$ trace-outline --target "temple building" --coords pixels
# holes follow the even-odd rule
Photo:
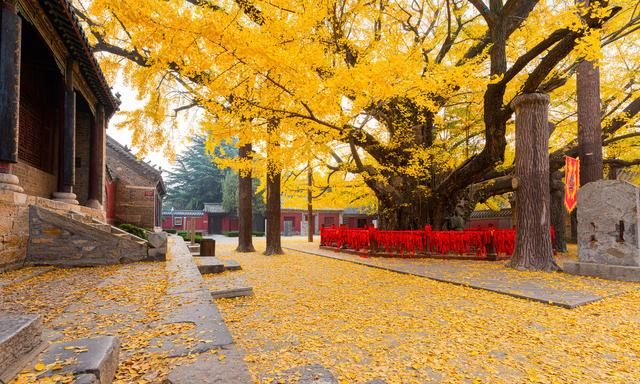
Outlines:
[[[105,142],[107,122],[117,109],[119,102],[113,95],[81,27],[73,14],[71,4],[66,0],[0,0],[0,218],[0,268],[25,259],[28,237],[28,206],[40,206],[63,212],[74,211],[104,220],[105,190]]]

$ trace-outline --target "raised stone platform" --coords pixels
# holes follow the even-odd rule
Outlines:
[[[42,322],[39,315],[20,315],[0,313],[0,381],[9,382],[22,368],[27,363],[46,347],[42,335]]]
[[[52,344],[39,360],[46,365],[51,364],[57,361],[73,361],[72,364],[64,365],[58,370],[47,371],[43,376],[73,374],[77,382],[88,383],[97,383],[104,384],[113,382],[118,365],[120,345],[118,338],[110,336],[96,338],[75,340],[70,342]]]
[[[220,260],[214,257],[199,257],[195,259],[197,267],[201,274],[212,274],[221,273],[225,271],[225,264]]]
[[[253,382],[247,368],[242,355],[237,349],[217,307],[211,298],[211,295],[196,264],[196,260],[216,259],[224,272],[224,265],[220,260],[213,258],[193,258],[183,239],[177,236],[172,236],[169,245],[169,252],[166,265],[169,276],[167,291],[180,304],[165,321],[169,323],[176,322],[195,324],[193,331],[197,338],[207,341],[189,349],[182,346],[169,344],[164,347],[170,356],[182,356],[198,354],[194,360],[185,363],[171,371],[165,383],[178,384],[200,383],[205,384],[248,384]],[[219,355],[226,355],[222,360]]]
[[[570,274],[597,277],[612,280],[635,282],[640,282],[640,267],[634,266],[628,266],[582,262],[566,262],[563,266],[564,271]]]
[[[597,279],[590,279],[559,273],[553,275],[546,273],[528,273],[520,272],[504,267],[504,262],[450,260],[372,258],[340,253],[317,248],[317,245],[296,245],[284,245],[283,248],[318,256],[331,258],[395,272],[419,276],[442,282],[474,288],[570,309],[624,293],[635,288],[627,284]]]

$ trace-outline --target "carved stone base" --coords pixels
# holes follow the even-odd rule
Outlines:
[[[19,178],[13,174],[5,173],[0,173],[0,190],[7,190],[20,193],[24,192],[23,188],[19,186]]]
[[[79,205],[79,202],[77,201],[77,197],[74,193],[60,192],[54,192],[53,195],[53,200],[56,201],[60,201],[68,204],[75,205]]]
[[[626,266],[596,263],[582,262],[565,262],[563,266],[563,271],[570,274],[576,275],[596,277],[611,280],[627,281],[632,282],[640,282],[640,267],[634,266]]]
[[[86,205],[87,207],[99,210],[102,210],[102,205],[98,200],[94,199],[91,199],[87,201]]]

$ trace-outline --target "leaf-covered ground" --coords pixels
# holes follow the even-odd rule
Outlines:
[[[138,263],[126,265],[90,268],[55,269],[24,281],[19,280],[34,273],[33,269],[28,268],[0,275],[5,283],[0,289],[0,311],[19,313],[33,313],[41,315],[48,338],[58,341],[69,341],[114,334],[120,338],[121,346],[119,365],[114,382],[118,384],[138,383],[136,384],[162,383],[170,369],[192,359],[197,355],[169,359],[162,345],[169,342],[179,345],[192,346],[200,342],[191,332],[193,325],[184,323],[164,324],[162,320],[177,304],[172,296],[166,294],[167,274],[163,263]],[[72,378],[64,375],[44,376],[72,362],[68,361],[60,361],[47,365],[38,362],[33,367],[29,367],[15,380],[15,384],[71,382]],[[9,280],[19,281],[14,284],[7,284]],[[79,345],[78,353],[85,350]]]
[[[212,288],[246,283],[254,287],[255,297],[216,300],[236,341],[246,354],[246,361],[257,382],[269,383],[285,370],[303,365],[320,364],[328,368],[344,383],[364,383],[377,377],[392,383],[434,382],[457,383],[640,383],[640,294],[638,290],[594,304],[571,310],[335,260],[292,252],[282,256],[267,257],[260,254],[234,254],[232,244],[219,244],[219,255],[240,261],[244,270],[206,278]],[[166,296],[167,276],[163,263],[138,263],[124,266],[52,270],[20,282],[40,269],[27,269],[0,275],[0,311],[42,314],[47,329],[59,340],[68,340],[110,334],[121,336],[122,349],[116,383],[161,383],[169,369],[190,358],[168,358],[161,348],[163,339],[192,346],[200,341],[190,333],[188,324],[158,325],[175,304]],[[21,383],[34,382],[32,373],[22,375]],[[478,271],[497,266],[479,262]],[[550,280],[561,275],[546,274]],[[36,366],[45,371],[54,367]],[[265,245],[258,241],[258,249]]]
[[[447,383],[625,383],[640,382],[640,292],[634,290],[627,294],[572,310],[444,283],[290,251],[284,256],[265,257],[260,254],[235,254],[229,245],[223,245],[228,251],[222,257],[232,258],[242,263],[244,279],[254,287],[255,297],[216,300],[234,337],[247,354],[246,360],[257,381],[266,382],[284,370],[307,364],[321,364],[331,370],[344,383],[363,383],[378,377],[392,383],[442,382]]]

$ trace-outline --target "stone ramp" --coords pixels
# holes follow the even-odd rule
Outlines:
[[[87,216],[72,212],[66,216],[45,208],[34,206],[29,206],[29,239],[27,263],[34,265],[81,266],[94,266],[146,260],[148,256],[148,244],[145,240],[114,227],[107,226]]]
[[[503,262],[444,260],[435,260],[400,258],[377,258],[346,254],[318,248],[314,246],[296,245],[284,245],[283,248],[312,255],[331,258],[395,272],[423,277],[438,281],[480,289],[515,297],[571,309],[630,291],[638,286],[595,279],[583,278],[560,273],[555,274],[531,272],[520,272],[503,267]]]
[[[40,315],[20,315],[4,313],[0,313],[0,381],[8,382],[26,365],[46,347],[42,334],[42,321]]]

